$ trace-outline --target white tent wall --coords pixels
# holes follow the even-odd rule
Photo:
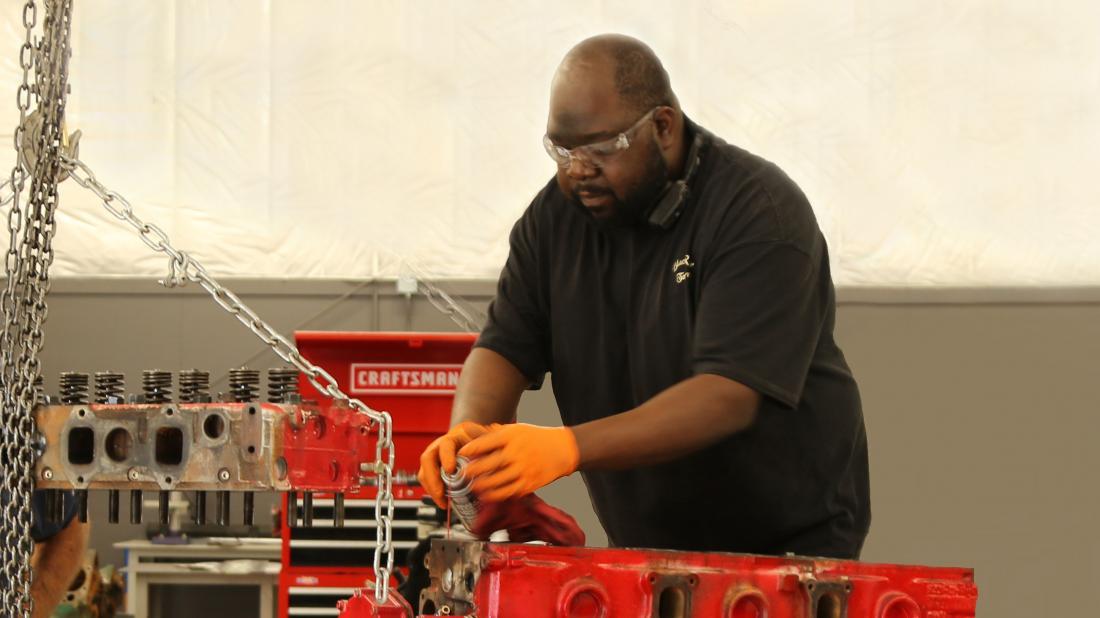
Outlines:
[[[648,42],[664,61],[687,114],[723,137],[776,162],[806,190],[830,243],[838,285],[902,287],[1081,286],[1100,282],[1100,185],[1093,181],[1100,159],[1100,4],[1084,0],[939,2],[793,1],[662,3],[647,0],[538,2],[172,1],[79,0],[75,5],[69,126],[83,131],[81,155],[103,182],[129,198],[144,218],[161,224],[178,246],[190,249],[216,274],[257,277],[363,277],[396,275],[404,258],[435,277],[494,278],[505,258],[509,228],[554,169],[541,148],[551,73],[568,47],[588,35],[609,30],[632,34]],[[54,276],[163,275],[166,263],[105,213],[90,194],[69,182],[63,186]],[[13,96],[0,111],[3,144],[15,125],[18,41],[22,38],[19,3],[9,0],[0,14],[0,31],[9,53],[0,53],[0,85],[7,83]]]

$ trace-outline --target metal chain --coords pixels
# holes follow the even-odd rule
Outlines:
[[[429,277],[410,261],[404,261],[401,268],[416,282],[417,291],[425,296],[431,305],[449,318],[465,332],[480,332],[486,319],[483,313],[471,307],[464,307],[452,296],[437,286],[430,282]]]
[[[8,215],[9,246],[5,259],[6,284],[0,294],[0,310],[4,319],[0,335],[0,380],[3,434],[0,438],[0,463],[3,467],[3,498],[0,535],[3,541],[1,575],[6,582],[1,599],[7,615],[31,616],[33,610],[31,557],[32,497],[37,432],[32,412],[37,400],[34,383],[41,373],[40,353],[44,342],[43,326],[47,313],[45,298],[50,286],[48,271],[53,261],[52,241],[56,227],[57,188],[66,97],[72,0],[47,0],[42,36],[35,45],[33,34],[39,12],[33,0],[23,4],[23,23],[26,36],[18,56],[24,79],[15,96],[21,117],[12,137],[18,160],[5,185],[12,193],[1,200],[12,205]],[[28,177],[31,181],[25,204],[21,204]],[[33,114],[28,113],[36,99],[39,106]],[[29,82],[33,70],[34,86]]]
[[[484,316],[476,316],[470,311],[462,307],[452,296],[426,280],[418,278],[418,289],[435,308],[447,316],[462,329],[467,332],[481,332],[484,321]]]
[[[6,206],[9,203],[13,202],[16,196],[17,192],[15,189],[9,189],[12,185],[12,178],[10,177],[1,182],[0,183],[0,207]],[[16,166],[19,176],[17,184],[21,189],[25,174],[20,166]]]
[[[35,46],[32,32],[37,22],[37,5],[29,0],[22,6],[26,39],[18,55],[24,78],[16,96],[21,118],[12,138],[18,161],[7,180],[0,184],[0,206],[12,203],[8,215],[10,242],[5,261],[6,285],[0,294],[4,322],[0,338],[0,385],[3,391],[2,439],[0,443],[4,488],[8,494],[0,509],[1,575],[10,584],[2,590],[2,604],[28,618],[32,612],[30,556],[34,545],[30,537],[36,431],[32,413],[35,397],[34,383],[41,370],[39,355],[44,339],[42,328],[47,313],[45,299],[49,286],[48,270],[53,261],[52,241],[56,228],[57,184],[64,174],[97,195],[111,215],[130,224],[148,247],[169,257],[169,276],[161,282],[170,288],[190,282],[199,283],[222,308],[237,318],[281,358],[301,371],[318,391],[368,417],[378,428],[374,468],[377,491],[375,500],[376,546],[374,558],[375,596],[382,603],[388,599],[388,583],[393,570],[392,522],[394,517],[393,472],[395,457],[390,414],[373,410],[360,401],[345,394],[328,372],[304,359],[295,347],[218,281],[186,252],[175,249],[162,229],[137,217],[127,199],[103,186],[84,163],[62,151],[72,0],[48,0],[42,37]],[[466,331],[480,331],[480,323],[449,295],[421,278],[417,286],[433,305]],[[29,174],[31,186],[25,211],[19,203]],[[34,98],[38,100],[37,119],[28,114]],[[36,85],[29,85],[32,69]],[[35,139],[28,149],[27,135]]]
[[[388,597],[388,582],[393,569],[392,523],[394,514],[394,497],[392,492],[394,457],[391,416],[387,413],[374,410],[358,399],[350,397],[341,390],[336,380],[328,372],[305,359],[293,344],[264,321],[233,292],[219,283],[206,269],[187,252],[175,248],[166,234],[159,226],[145,221],[138,216],[127,199],[100,183],[91,169],[80,160],[62,155],[62,160],[70,178],[99,197],[105,209],[116,218],[129,224],[150,249],[169,256],[169,276],[160,282],[167,287],[181,286],[189,282],[197,283],[204,288],[218,305],[235,317],[279,356],[302,372],[316,389],[333,400],[369,417],[377,427],[378,435],[374,468],[378,490],[375,501],[375,516],[377,532],[374,566],[376,581],[375,596],[383,603]]]

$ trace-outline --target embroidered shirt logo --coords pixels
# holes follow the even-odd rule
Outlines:
[[[690,278],[695,264],[691,259],[690,254],[686,254],[681,258],[675,260],[672,266],[672,270],[677,284],[682,283]]]

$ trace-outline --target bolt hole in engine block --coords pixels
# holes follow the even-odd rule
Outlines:
[[[463,580],[466,591],[472,594],[474,590],[476,583],[475,575],[473,571],[467,571]]]

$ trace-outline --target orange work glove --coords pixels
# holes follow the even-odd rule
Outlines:
[[[461,448],[458,454],[470,460],[465,469],[466,477],[473,479],[471,489],[480,500],[492,502],[527,495],[552,482],[577,470],[579,463],[579,451],[573,431],[566,427],[550,428],[516,423],[493,427]]]
[[[446,470],[448,474],[454,474],[456,467],[456,451],[474,439],[489,431],[489,426],[467,421],[453,426],[447,433],[433,441],[421,455],[418,476],[420,484],[440,508],[446,508],[445,490],[441,477],[441,469]]]

